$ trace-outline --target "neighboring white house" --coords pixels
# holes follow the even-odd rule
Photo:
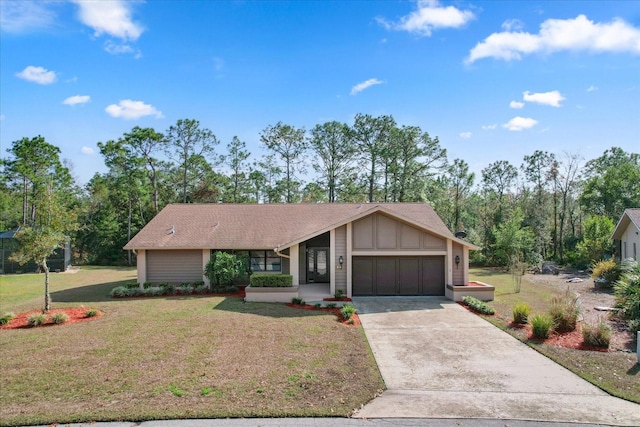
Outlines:
[[[640,240],[640,208],[635,208],[631,209],[626,209],[623,213],[616,227],[612,236],[614,240],[616,249],[616,253],[620,259],[632,258],[637,261],[639,260]]]

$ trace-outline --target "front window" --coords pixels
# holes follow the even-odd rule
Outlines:
[[[250,258],[251,270],[254,272],[281,272],[281,257],[277,255],[274,251],[250,251]]]

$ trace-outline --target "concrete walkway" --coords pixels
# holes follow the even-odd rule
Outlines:
[[[387,388],[384,393],[361,409],[355,416],[365,418],[483,418],[640,426],[640,406],[611,396],[455,303],[443,298],[419,297],[362,298],[354,298],[354,302]]]

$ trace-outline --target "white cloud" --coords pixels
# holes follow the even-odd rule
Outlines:
[[[462,132],[458,135],[463,139],[467,139],[471,138],[472,134],[472,132],[468,132],[468,131],[466,132]]]
[[[509,105],[511,109],[519,109],[523,108],[525,104],[522,102],[515,101],[511,101]]]
[[[523,22],[517,19],[508,19],[501,25],[502,29],[506,31],[518,31],[523,30],[524,26]]]
[[[132,2],[117,0],[85,1],[77,0],[72,0],[79,8],[79,12],[78,17],[82,23],[94,29],[96,38],[104,34],[126,41],[129,40],[134,41],[138,39],[144,30],[141,24],[137,23],[132,20]]]
[[[497,124],[492,124],[490,125],[482,125],[481,128],[483,130],[493,130],[497,128]]]
[[[434,29],[449,28],[458,28],[463,26],[476,17],[470,10],[461,10],[453,6],[441,6],[438,0],[418,0],[416,10],[403,17],[397,22],[389,22],[383,18],[377,18],[378,23],[388,29],[404,31],[429,37]]]
[[[2,31],[12,33],[23,33],[28,31],[51,27],[55,22],[56,14],[48,7],[52,4],[48,2],[23,0],[19,1],[6,1],[0,1],[0,27]]]
[[[523,100],[529,102],[556,107],[560,107],[561,102],[566,99],[558,90],[542,93],[531,93],[528,91],[523,92]]]
[[[372,78],[360,83],[359,83],[352,87],[350,94],[355,95],[360,92],[372,86],[381,84],[384,82],[376,78]]]
[[[518,116],[516,116],[506,123],[501,126],[511,131],[519,131],[531,128],[538,124],[537,120],[530,118],[525,118]]]
[[[580,15],[573,19],[548,19],[542,23],[538,34],[510,30],[491,34],[471,50],[465,62],[470,63],[483,58],[490,58],[506,60],[520,60],[523,55],[539,52],[544,53],[552,53],[562,51],[585,51],[594,53],[607,52],[629,52],[635,54],[640,54],[640,28],[636,28],[620,19],[615,19],[611,22],[597,23],[588,19],[585,15]]]
[[[65,105],[71,105],[71,106],[79,104],[83,104],[89,102],[90,98],[90,96],[86,95],[76,95],[66,98],[62,103]]]
[[[106,107],[105,110],[112,117],[128,119],[135,119],[146,116],[154,116],[157,118],[163,118],[162,112],[157,110],[154,106],[145,103],[141,101],[135,101],[128,99],[125,100],[121,100],[118,104],[112,104]]]
[[[593,85],[589,86],[586,90],[588,92],[590,92],[597,91],[599,88]]]
[[[42,67],[31,66],[27,66],[24,70],[16,74],[16,76],[25,80],[43,85],[47,85],[55,82],[57,76],[54,71],[50,71]]]
[[[81,149],[81,153],[85,155],[93,155],[95,151],[94,150],[93,148],[85,146],[84,145]]]

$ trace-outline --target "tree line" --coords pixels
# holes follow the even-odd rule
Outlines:
[[[465,230],[469,240],[484,249],[473,254],[473,262],[489,265],[508,265],[518,261],[535,265],[546,259],[583,267],[594,261],[611,255],[613,249],[609,239],[615,223],[625,208],[640,206],[640,155],[613,146],[597,158],[586,161],[575,153],[556,154],[536,149],[517,166],[501,159],[491,163],[477,177],[464,159],[449,159],[438,138],[416,126],[399,126],[392,117],[357,114],[352,125],[331,120],[307,130],[279,122],[266,127],[259,136],[266,155],[251,155],[244,141],[235,136],[220,149],[221,141],[195,119],[181,119],[164,132],[137,126],[117,139],[97,143],[109,171],[95,174],[85,186],[79,186],[72,178],[72,167],[60,159],[60,150],[40,136],[15,141],[0,162],[1,173],[0,184],[0,227],[4,230],[20,225],[36,227],[52,224],[52,216],[67,214],[63,232],[71,239],[76,263],[131,264],[136,260],[121,248],[168,203],[250,203],[429,202],[452,231]]]

